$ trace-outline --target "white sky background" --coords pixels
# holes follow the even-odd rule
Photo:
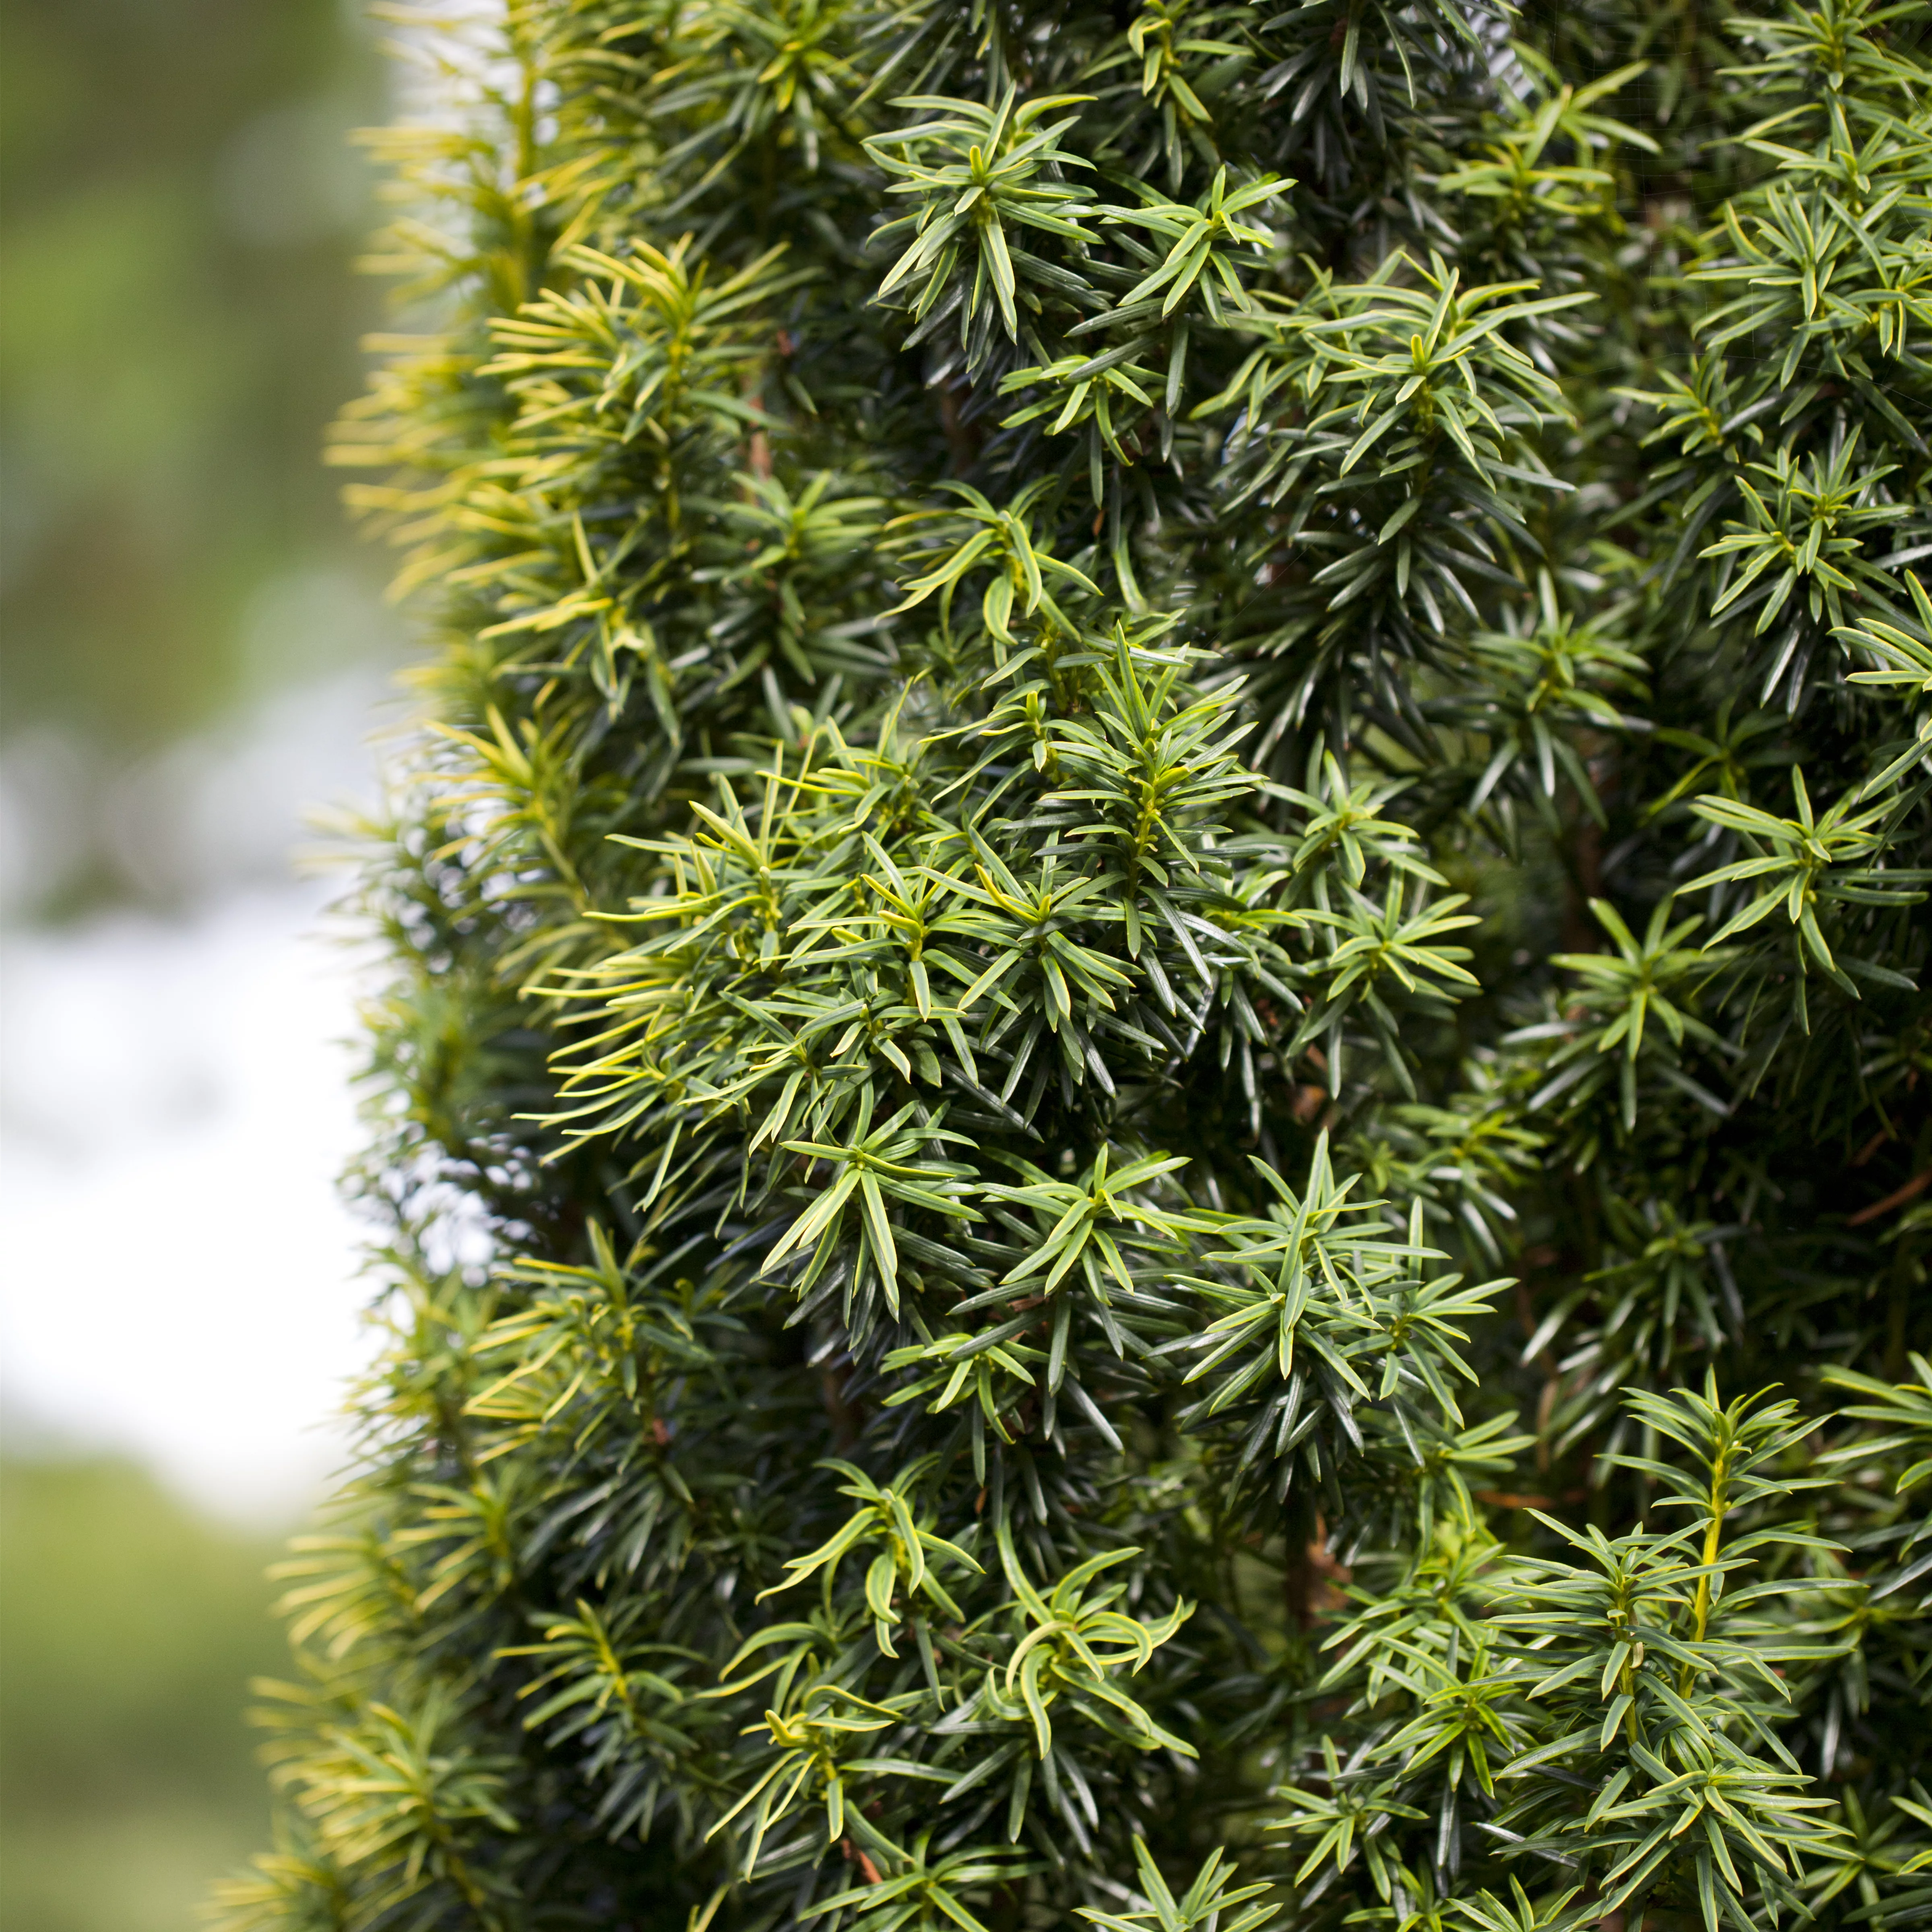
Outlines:
[[[400,643],[396,620],[376,606],[365,580],[327,568],[295,571],[262,586],[242,627],[244,656],[278,694],[225,728],[118,774],[102,774],[80,747],[44,734],[11,736],[0,775],[0,1441],[130,1450],[205,1507],[261,1522],[286,1523],[314,1506],[346,1451],[346,1384],[373,1357],[377,1337],[362,1316],[376,1286],[361,1273],[364,1229],[337,1196],[336,1178],[362,1142],[352,1088],[357,960],[324,914],[344,881],[296,877],[307,814],[318,807],[369,803],[377,788],[370,734],[399,714],[385,694]],[[171,920],[124,913],[51,931],[22,925],[16,912],[71,862],[62,846],[64,802],[107,782],[115,837],[129,868],[191,909]],[[224,185],[244,226],[280,219],[260,182],[326,194],[328,220],[369,223],[365,180],[327,120],[266,116]],[[459,119],[457,102],[490,75],[500,0],[448,0],[434,24],[396,29],[405,56],[391,75],[394,112],[410,121]],[[345,638],[368,667],[317,683],[286,681],[303,662],[342,663]]]
[[[127,839],[153,842],[154,863],[185,868],[194,910],[174,920],[122,913],[69,928],[10,932],[0,938],[0,1396],[10,1436],[132,1449],[205,1505],[266,1521],[298,1515],[342,1458],[344,1382],[370,1359],[374,1337],[360,1316],[372,1288],[358,1274],[362,1229],[336,1196],[334,1180],[362,1139],[351,1084],[357,960],[323,916],[341,881],[296,878],[292,862],[310,806],[372,796],[375,777],[368,745],[385,680],[374,669],[285,692],[218,739],[185,745],[124,777],[120,811]],[[0,833],[21,819],[0,811]]]

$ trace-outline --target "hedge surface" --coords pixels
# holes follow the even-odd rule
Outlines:
[[[1932,1922],[1929,1316],[1932,664],[1932,70],[1925,4],[1586,0],[1520,13],[1449,0],[1047,6],[986,0],[515,0],[478,26],[416,24],[460,107],[382,136],[404,206],[378,260],[410,273],[440,327],[393,338],[334,446],[435,633],[390,820],[368,828],[364,912],[386,935],[392,976],[372,1008],[371,1202],[393,1341],[358,1400],[364,1449],[333,1523],[286,1566],[300,1670],[268,1713],[285,1838],[223,1896],[233,1928],[1045,1928],[1076,1915],[1110,1932],[1877,1926]]]

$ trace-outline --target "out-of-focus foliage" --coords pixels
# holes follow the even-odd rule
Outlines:
[[[265,1575],[272,1541],[200,1519],[136,1466],[114,1459],[14,1454],[0,1462],[0,1919],[31,1932],[189,1932],[209,1875],[260,1834],[263,1810],[248,1733],[235,1714],[237,1691],[274,1660],[279,1644]]]
[[[0,80],[1,238],[8,269],[0,284],[0,446],[6,508],[0,534],[1,701],[26,821],[14,835],[41,842],[36,879],[50,872],[54,848],[74,870],[44,886],[71,903],[136,885],[107,832],[105,793],[126,762],[279,686],[333,670],[370,643],[304,610],[302,588],[348,569],[337,510],[312,459],[316,442],[352,374],[355,334],[374,307],[346,273],[367,195],[345,130],[377,111],[370,47],[338,1],[8,0]]]
[[[285,1568],[299,1668],[263,1705],[284,1837],[223,1899],[234,1928],[907,1927],[1684,1928],[1917,1924],[1928,1906],[1927,1462],[1928,898],[1932,82],[1924,6],[1086,6],[520,3],[475,26],[468,118],[388,137],[409,212],[378,252],[468,306],[440,334],[398,340],[338,440],[356,505],[400,544],[442,646],[420,684],[434,710],[368,874],[395,973],[371,1015],[378,1140],[360,1182],[389,1218],[394,1346],[363,1390],[364,1471]]]

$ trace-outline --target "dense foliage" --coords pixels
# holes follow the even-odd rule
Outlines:
[[[366,1450],[338,1526],[288,1566],[302,1674],[272,1711],[286,1841],[226,1895],[236,1927],[985,1928],[1536,1928],[1913,1924],[1932,1916],[1929,1325],[1932,704],[1932,146],[1925,5],[1589,0],[1522,14],[1444,0],[1042,6],[984,0],[518,0],[453,69],[464,114],[387,136],[408,210],[387,254],[443,302],[442,333],[398,339],[338,446],[440,626],[426,712],[366,892],[394,963],[372,1016],[379,1141],[364,1183],[386,1216],[394,1347],[361,1397]]]

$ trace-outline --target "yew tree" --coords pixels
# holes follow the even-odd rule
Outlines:
[[[375,1216],[386,1351],[355,1400],[361,1447],[328,1522],[284,1567],[298,1668],[268,1700],[280,1843],[222,1894],[233,1928],[1102,1932],[1624,1932],[1931,1924],[1932,1208],[1932,10],[1921,0],[503,0],[399,31],[441,73],[430,115],[379,135],[402,206],[376,260],[409,277],[406,316],[333,444],[359,512],[396,542],[426,641],[387,818],[365,828],[359,912],[389,962],[368,1014],[370,1150],[352,1184]]]

